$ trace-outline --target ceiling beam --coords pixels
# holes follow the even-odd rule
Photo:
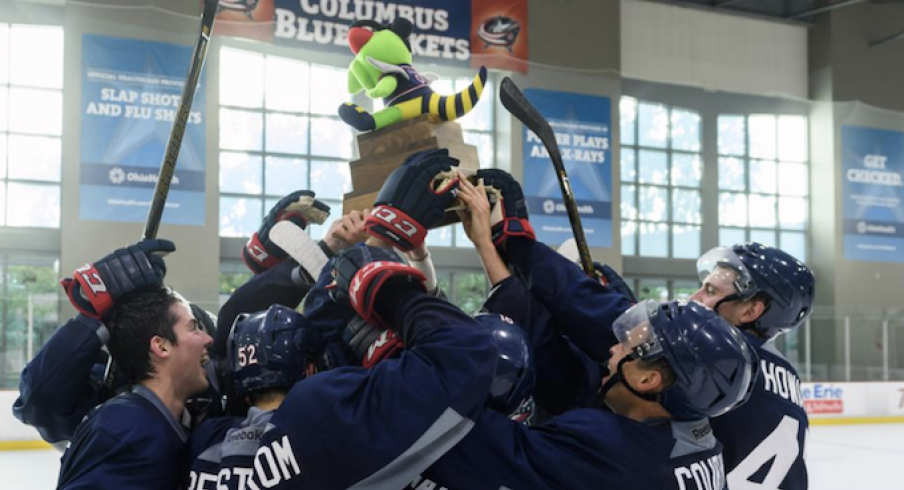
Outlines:
[[[725,15],[732,15],[749,18],[798,26],[809,27],[813,26],[811,22],[792,19],[785,17],[768,15],[751,11],[742,10],[727,8],[720,8],[715,4],[706,4],[690,3],[679,0],[645,0],[646,2],[664,4],[676,7],[705,11]],[[733,2],[737,0],[723,0],[723,2]]]
[[[904,39],[904,30],[898,33],[879,40],[875,41],[869,43],[869,49],[874,48],[885,44]]]
[[[787,17],[787,19],[794,20],[799,20],[802,18],[811,16],[861,3],[868,1],[869,0],[845,0],[840,2],[839,2],[822,7],[793,14]]]

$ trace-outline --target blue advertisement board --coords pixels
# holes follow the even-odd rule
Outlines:
[[[81,166],[80,191],[80,220],[142,222],[146,219],[159,169],[178,106],[192,51],[186,46],[84,34],[82,41]],[[203,226],[205,219],[205,174],[206,158],[204,77],[203,73],[194,99],[163,216],[163,223]]]
[[[555,134],[574,193],[588,245],[594,247],[612,247],[611,153],[610,144],[611,103],[609,98],[536,89],[527,89],[524,94],[549,122]],[[531,218],[538,240],[556,247],[574,235],[571,227],[555,170],[541,141],[525,127],[524,132],[524,191]]]
[[[851,260],[904,263],[904,132],[853,126],[842,126],[842,157],[844,257]]]

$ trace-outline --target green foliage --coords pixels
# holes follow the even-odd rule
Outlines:
[[[222,295],[230,295],[240,286],[249,280],[253,275],[249,272],[235,272],[231,273],[220,273],[219,278],[219,293]]]
[[[32,347],[35,352],[50,336],[59,324],[59,316],[61,293],[55,267],[51,265],[9,265],[3,278],[1,303],[3,316],[0,328],[0,359],[0,387],[16,387],[21,370],[29,359],[28,344],[28,330],[29,304],[31,304],[32,320]]]
[[[475,274],[455,274],[455,294],[453,299],[455,304],[465,312],[469,314],[474,314],[480,309],[486,299],[488,288],[487,279],[483,273]]]

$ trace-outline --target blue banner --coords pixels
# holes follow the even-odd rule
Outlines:
[[[844,258],[851,260],[904,263],[904,133],[857,126],[842,126],[842,172],[844,209]]]
[[[82,39],[81,167],[80,190],[80,220],[142,222],[146,219],[159,169],[179,103],[192,52],[191,47],[146,41],[99,36],[85,34]],[[195,94],[163,217],[164,224],[203,225],[205,221],[205,176],[206,158],[204,73]]]
[[[594,247],[612,247],[611,153],[610,142],[611,103],[610,98],[533,89],[527,89],[524,94],[549,122],[554,131],[578,207],[588,245]],[[531,220],[540,241],[557,246],[574,235],[571,227],[555,170],[541,141],[525,127],[524,132],[524,190]]]

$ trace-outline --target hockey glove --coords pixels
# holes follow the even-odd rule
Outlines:
[[[458,176],[454,169],[459,163],[457,159],[449,156],[447,149],[435,149],[413,154],[408,157],[402,165],[391,173],[381,189],[374,204],[374,209],[366,221],[365,230],[371,235],[389,242],[402,251],[410,251],[424,242],[427,230],[440,224],[445,216],[445,210],[457,195],[459,183]]]
[[[356,315],[347,325],[344,334],[345,340],[355,357],[362,366],[370,368],[382,360],[397,357],[404,347],[402,340],[392,329],[384,330],[367,323],[361,317]]]
[[[315,198],[315,192],[306,190],[301,190],[292,193],[278,201],[264,219],[258,231],[254,233],[245,246],[242,253],[245,264],[256,274],[263,272],[281,262],[287,257],[287,253],[271,241],[269,235],[271,229],[278,221],[287,220],[293,222],[304,230],[310,222],[322,224],[330,214],[330,207]]]
[[[136,291],[161,287],[167,269],[163,257],[176,249],[174,243],[168,240],[155,239],[142,241],[134,245],[117,250],[96,262],[87,264],[75,270],[72,278],[65,278],[60,282],[74,307],[84,314],[94,318],[102,318],[113,306],[116,300]]]
[[[636,304],[637,302],[635,295],[628,285],[617,272],[607,265],[596,262],[593,263],[594,267],[600,274],[600,282],[609,289],[626,297],[632,304]]]
[[[383,248],[360,245],[341,251],[334,260],[332,271],[334,283],[331,287],[331,297],[341,304],[349,304],[365,321],[383,329],[389,326],[377,312],[375,307],[382,290],[388,287],[390,291],[402,288],[416,288],[426,292],[424,274],[407,264],[392,250]]]
[[[478,181],[482,181],[485,186],[492,205],[490,221],[492,225],[493,242],[498,247],[502,245],[509,236],[518,236],[535,240],[535,233],[528,219],[528,209],[519,183],[509,173],[499,169],[480,169],[476,175]]]

